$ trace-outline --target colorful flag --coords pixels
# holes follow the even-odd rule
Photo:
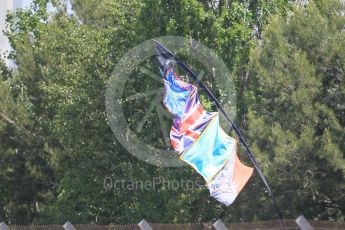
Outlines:
[[[166,69],[166,75],[163,77],[164,85],[163,104],[168,111],[174,115],[173,124],[170,133],[171,144],[176,151],[180,153],[190,146],[200,134],[210,120],[216,113],[210,113],[204,110],[198,98],[197,87],[191,84],[184,82],[174,71],[174,66],[172,61]]]
[[[171,143],[174,149],[181,155],[180,159],[192,166],[205,180],[211,196],[227,206],[233,202],[248,180],[253,172],[253,168],[243,165],[239,159],[236,152],[237,141],[226,134],[219,125],[219,114],[216,112],[206,112],[200,103],[196,86],[185,82],[178,76],[174,70],[174,60],[159,56],[159,50],[157,50],[157,58],[164,83],[163,104],[168,111],[173,114],[173,125],[170,132]]]

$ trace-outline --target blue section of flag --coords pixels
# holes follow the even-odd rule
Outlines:
[[[163,78],[165,87],[165,93],[163,101],[164,104],[169,110],[172,114],[181,118],[183,117],[185,110],[192,88],[187,85],[181,85],[180,81],[174,77],[173,67],[167,75],[166,78]]]
[[[220,128],[219,123],[219,114],[217,114],[210,122],[190,148],[188,149],[181,155],[180,159],[184,161],[190,165],[208,182],[213,179],[216,174],[222,169],[229,159],[234,150],[236,146],[236,140],[230,137]]]

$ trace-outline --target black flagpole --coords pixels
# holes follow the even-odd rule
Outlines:
[[[278,206],[276,202],[272,191],[269,186],[267,181],[263,173],[254,156],[244,138],[241,133],[237,127],[218,100],[208,88],[186,64],[177,57],[163,45],[157,41],[153,40],[156,48],[157,56],[158,61],[162,64],[162,60],[159,60],[158,54],[166,59],[170,59],[175,61],[179,65],[187,72],[188,72],[197,84],[201,86],[211,100],[215,103],[219,110],[224,116],[234,130],[240,141],[245,148],[247,153],[253,164],[260,177],[265,185],[272,199],[273,204],[278,213],[281,220],[284,219],[281,211]]]

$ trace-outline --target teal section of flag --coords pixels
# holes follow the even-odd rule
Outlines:
[[[236,140],[230,137],[223,131],[219,125],[219,114],[217,114],[210,122],[190,148],[185,151],[181,156],[180,159],[184,161],[193,167],[198,173],[202,175],[207,182],[213,179],[216,174],[223,168],[228,161],[231,155],[234,151],[236,147]]]

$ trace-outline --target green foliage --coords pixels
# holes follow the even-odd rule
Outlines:
[[[1,207],[0,216],[9,223],[15,223],[22,224],[30,222],[33,218],[37,217],[45,200],[52,196],[54,176],[53,171],[49,165],[49,160],[53,152],[47,145],[43,137],[38,134],[37,129],[33,126],[33,122],[30,118],[29,110],[31,107],[30,103],[26,100],[25,96],[21,94],[16,97],[12,94],[10,84],[3,79],[12,79],[10,72],[3,67],[0,73],[0,138],[1,142],[0,149],[0,179],[1,183],[0,192],[0,203]]]
[[[343,29],[345,19],[343,15],[344,7],[339,1],[319,1],[317,6],[313,3],[309,3],[306,7],[296,6],[289,17],[274,16],[263,34],[263,39],[260,45],[252,51],[249,75],[250,79],[249,90],[247,94],[248,116],[248,127],[247,132],[250,137],[254,151],[259,156],[259,160],[272,184],[280,204],[287,216],[292,218],[301,213],[310,218],[340,220],[344,220],[345,194],[344,124],[344,67],[345,63],[344,48],[345,44]]]

